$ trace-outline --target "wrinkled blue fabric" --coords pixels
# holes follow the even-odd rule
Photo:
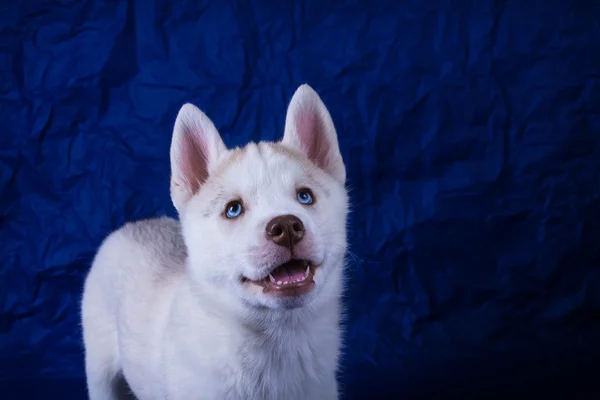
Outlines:
[[[161,215],[176,215],[169,197],[169,147],[175,114],[184,102],[192,102],[208,113],[230,147],[281,136],[287,104],[298,84],[308,83],[319,92],[333,116],[347,168],[353,211],[349,222],[350,256],[344,355],[340,380],[346,399],[399,394],[424,398],[435,393],[497,393],[510,387],[520,391],[528,385],[555,391],[561,382],[575,390],[584,386],[586,374],[598,371],[600,348],[600,32],[597,3],[578,1],[324,1],[285,2],[265,1],[0,1],[0,379],[22,394],[5,389],[2,399],[42,398],[42,387],[65,398],[85,399],[79,308],[83,280],[102,238],[127,221]]]

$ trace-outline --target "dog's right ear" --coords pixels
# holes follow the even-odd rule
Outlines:
[[[180,213],[189,199],[197,193],[212,171],[220,156],[226,151],[226,147],[212,121],[201,111],[193,105],[188,103],[182,106],[176,118],[170,151],[171,173],[171,198],[176,209]]]
[[[285,122],[284,136],[281,143],[301,151],[317,166],[321,168],[344,185],[346,178],[346,172],[344,163],[340,152],[336,130],[329,112],[318,94],[309,85],[305,84],[299,87],[294,94],[289,104]]]

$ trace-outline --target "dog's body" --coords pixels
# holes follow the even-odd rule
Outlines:
[[[177,117],[171,150],[172,177],[171,194],[182,223],[165,217],[128,224],[110,235],[99,249],[85,284],[82,311],[88,390],[91,400],[104,400],[126,398],[118,379],[123,376],[137,399],[333,400],[339,398],[336,378],[341,342],[340,322],[346,240],[347,194],[344,187],[345,171],[331,117],[316,93],[307,86],[300,87],[289,105],[284,137],[281,142],[250,144],[242,149],[227,150],[211,121],[195,107],[185,104]]]

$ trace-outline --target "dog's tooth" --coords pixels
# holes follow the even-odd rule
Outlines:
[[[304,276],[304,278],[307,278],[310,272],[310,266],[307,266]]]
[[[269,278],[272,283],[276,283],[276,281],[272,274],[270,272],[269,274]]]
[[[281,285],[282,283],[282,281],[277,281],[277,285]]]

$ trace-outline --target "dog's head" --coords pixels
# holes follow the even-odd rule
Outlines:
[[[193,105],[187,104],[180,109],[175,125],[171,149],[171,196],[181,220],[189,257],[189,268],[194,278],[246,305],[271,308],[296,308],[339,292],[346,246],[346,224],[348,201],[345,185],[346,173],[338,144],[336,131],[328,111],[316,92],[304,84],[295,93],[288,108],[283,139],[279,142],[251,143],[242,148],[227,149],[215,127],[208,117]]]

